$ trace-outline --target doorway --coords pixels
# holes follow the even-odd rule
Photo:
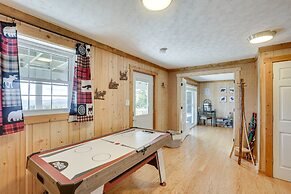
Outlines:
[[[155,76],[133,71],[133,127],[138,127],[152,129],[154,128],[154,77]]]
[[[241,68],[237,67],[237,68],[222,69],[203,71],[198,72],[198,71],[189,72],[185,73],[177,74],[177,95],[178,102],[182,102],[184,89],[181,83],[185,80],[190,80],[195,85],[199,86],[197,92],[197,100],[198,98],[197,110],[198,114],[196,118],[198,124],[216,126],[220,126],[225,127],[232,128],[233,136],[233,140],[235,139],[237,131],[234,129],[238,129],[240,124],[238,115],[240,111],[239,100],[238,92],[234,91],[239,91],[238,84],[234,84],[240,82],[240,74]],[[179,130],[183,132],[186,127],[185,122],[184,116],[183,104],[179,103],[177,108],[179,117],[178,118]],[[206,103],[209,106],[205,107]],[[184,131],[187,133],[190,131]],[[186,136],[187,134],[183,135]]]

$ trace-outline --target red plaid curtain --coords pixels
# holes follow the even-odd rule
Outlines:
[[[91,77],[90,68],[90,47],[91,46],[77,43],[76,48],[76,55],[77,59],[75,68],[74,69],[74,78],[72,98],[70,111],[69,118],[69,122],[84,122],[93,120],[93,114],[92,91]]]
[[[4,135],[22,131],[24,127],[21,98],[20,87],[19,66],[18,61],[18,50],[17,37],[16,24],[12,23],[0,22],[0,59],[1,66],[0,69],[1,74],[0,80],[2,88],[1,87],[0,94],[1,99],[0,102],[0,135]]]

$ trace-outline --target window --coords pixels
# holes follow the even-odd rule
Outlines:
[[[68,112],[70,100],[70,93],[72,84],[72,73],[74,62],[74,51],[29,38],[21,37],[19,39],[19,54],[20,76],[20,81],[22,101],[23,109],[25,113],[43,113]]]
[[[149,83],[147,82],[140,81],[136,81],[136,98],[135,115],[138,116],[143,115],[147,115],[149,112],[149,101],[148,97],[149,89]]]

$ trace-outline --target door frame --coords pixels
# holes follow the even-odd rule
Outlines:
[[[265,85],[264,89],[265,89],[264,93],[262,93],[265,97],[265,114],[264,112],[265,118],[265,139],[266,139],[265,143],[266,147],[265,151],[266,165],[265,174],[270,177],[273,177],[273,64],[279,62],[290,61],[291,59],[291,54],[287,54],[289,55],[285,55],[279,56],[266,58],[263,62],[266,68],[265,69]],[[261,122],[263,122],[262,119]],[[261,82],[263,81],[262,79]]]
[[[239,85],[236,83],[240,83],[241,75],[241,67],[232,67],[230,68],[226,68],[211,70],[207,69],[203,70],[196,70],[192,72],[183,73],[177,74],[177,98],[178,102],[180,102],[180,84],[179,80],[186,77],[193,76],[206,75],[213,74],[230,73],[234,73],[235,79],[235,105],[235,125],[233,128],[235,137],[233,138],[237,137],[238,131],[235,130],[240,128],[240,111],[239,90]],[[181,122],[180,116],[177,116],[177,121],[179,129],[177,130],[181,131]],[[180,115],[181,113],[180,103],[178,103],[177,104],[177,115]]]
[[[129,126],[132,127],[133,127],[134,111],[134,99],[133,101],[134,96],[133,91],[134,93],[133,80],[133,73],[135,72],[144,74],[148,75],[153,76],[153,129],[156,129],[157,123],[156,123],[158,119],[156,118],[157,116],[157,94],[157,84],[158,86],[157,79],[158,74],[159,73],[148,70],[142,69],[138,67],[131,65],[129,67],[130,74],[129,77],[129,94],[130,98],[129,113]]]

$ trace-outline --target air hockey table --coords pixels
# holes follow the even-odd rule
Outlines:
[[[128,176],[146,164],[154,165],[159,172],[160,184],[166,186],[165,177],[165,171],[162,147],[166,145],[171,139],[170,134],[153,130],[138,128],[130,128],[120,132],[63,147],[31,154],[27,159],[27,168],[33,175],[44,187],[49,194],[94,194],[105,193]]]

